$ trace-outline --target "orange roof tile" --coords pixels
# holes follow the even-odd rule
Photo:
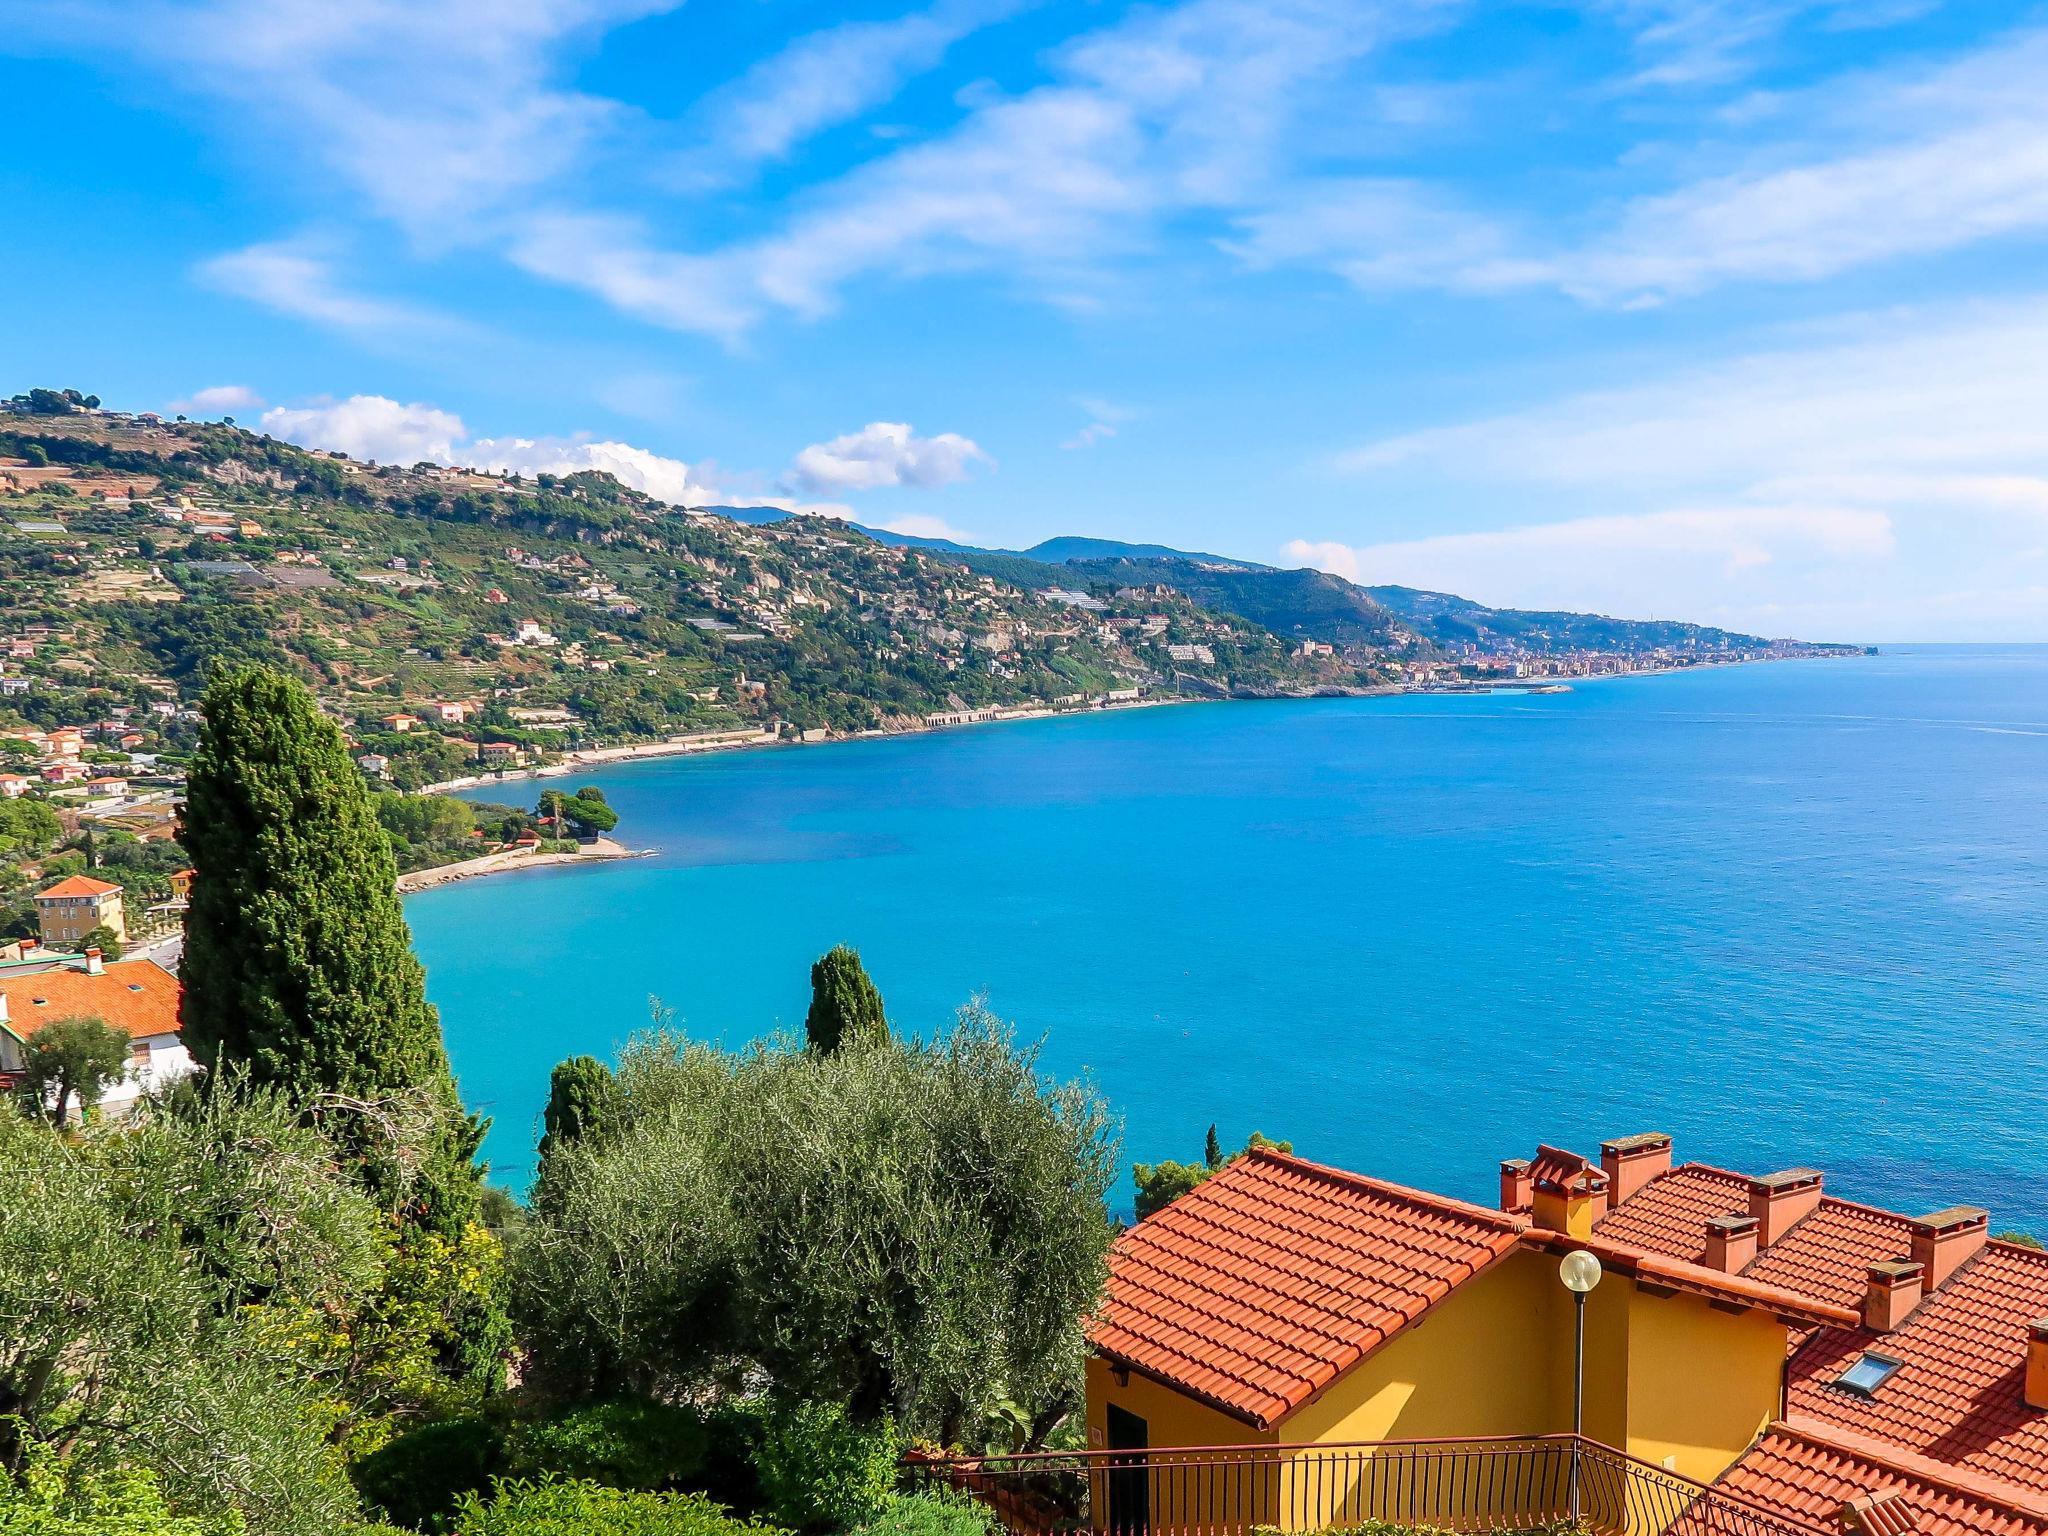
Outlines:
[[[1816,1209],[1764,1252],[1744,1271],[1748,1277],[1777,1284],[1848,1307],[1861,1306],[1870,1265],[1911,1255],[1911,1221],[1904,1216],[1870,1207],[1824,1197]]]
[[[69,967],[0,979],[0,991],[7,1003],[6,1028],[23,1040],[30,1039],[43,1025],[66,1017],[96,1016],[135,1039],[177,1032],[181,987],[176,979],[150,959],[108,963],[100,975]]]
[[[1748,1212],[1747,1177],[1701,1164],[1684,1164],[1654,1178],[1594,1224],[1597,1235],[1625,1245],[1692,1263],[1703,1262],[1706,1249],[1706,1223],[1716,1216]]]
[[[1547,1145],[1540,1145],[1536,1156],[1530,1164],[1529,1172],[1535,1188],[1575,1194],[1594,1191],[1606,1187],[1608,1181],[1604,1172],[1582,1155]]]
[[[1822,1330],[1795,1353],[1788,1364],[1788,1405],[1792,1413],[2048,1497],[2048,1413],[2024,1405],[2023,1384],[2031,1321],[2048,1314],[2048,1253],[1993,1241],[1909,1315],[1903,1327],[1881,1336],[1845,1329]],[[1871,1397],[1861,1397],[1831,1385],[1858,1355],[1872,1348],[1902,1365]]]
[[[1109,1359],[1148,1374],[1262,1428],[1273,1425],[1464,1282],[1514,1249],[1527,1223],[1495,1211],[1262,1150],[1248,1154],[1121,1236],[1113,1251],[1106,1300],[1089,1333],[1094,1347]]]
[[[96,896],[122,891],[123,887],[81,875],[74,875],[37,894],[37,899],[50,898],[70,898]]]
[[[2035,1536],[2048,1536],[2048,1505],[2022,1490],[2009,1489],[1857,1437],[1795,1422],[1773,1425],[1756,1445],[1724,1473],[1715,1486],[1814,1526],[1852,1522],[1868,1536]]]
[[[1741,1271],[1746,1279],[1796,1293],[1824,1306],[1854,1308],[1860,1306],[1871,1264],[1907,1255],[1910,1250],[1911,1223],[1908,1217],[1826,1196],[1815,1209]],[[1707,1222],[1716,1216],[1748,1213],[1749,1177],[1703,1164],[1684,1164],[1652,1180],[1594,1225],[1598,1237],[1694,1263],[1705,1261]]]

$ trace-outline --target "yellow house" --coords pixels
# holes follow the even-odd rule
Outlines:
[[[1361,1506],[1357,1471],[1331,1473],[1334,1449],[1402,1442],[1570,1436],[1574,1429],[1577,1308],[1584,1305],[1583,1436],[1695,1483],[1719,1477],[1784,1410],[1785,1361],[1795,1334],[1859,1324],[1858,1312],[1737,1275],[1608,1241],[1593,1231],[1618,1178],[1639,1183],[1669,1167],[1669,1138],[1645,1137],[1607,1144],[1604,1169],[1556,1148],[1503,1166],[1503,1210],[1494,1210],[1265,1151],[1250,1153],[1120,1238],[1104,1305],[1092,1327],[1087,1382],[1087,1438],[1092,1450],[1152,1452],[1150,1488],[1126,1487],[1123,1506],[1149,1506],[1131,1525],[1271,1524],[1297,1530],[1387,1514]],[[1159,1447],[1262,1447],[1263,1470],[1235,1472],[1218,1511],[1214,1460],[1174,1475]],[[1600,1281],[1582,1303],[1560,1280],[1561,1259],[1579,1251],[1599,1260]]]
[[[101,925],[110,929],[125,943],[126,935],[122,886],[75,874],[35,895],[41,938],[45,944],[79,943]]]

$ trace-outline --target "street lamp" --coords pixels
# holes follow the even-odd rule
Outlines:
[[[1596,1256],[1589,1251],[1576,1250],[1564,1256],[1559,1271],[1561,1282],[1574,1295],[1575,1315],[1574,1410],[1572,1456],[1570,1479],[1570,1513],[1572,1524],[1577,1527],[1580,1515],[1580,1468],[1583,1431],[1583,1402],[1585,1303],[1588,1294],[1601,1282],[1602,1268]]]

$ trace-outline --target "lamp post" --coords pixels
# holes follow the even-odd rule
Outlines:
[[[1572,1455],[1570,1473],[1570,1518],[1574,1527],[1578,1526],[1581,1512],[1580,1495],[1581,1448],[1583,1436],[1583,1404],[1585,1305],[1587,1295],[1601,1282],[1602,1268],[1596,1255],[1584,1250],[1577,1250],[1565,1255],[1559,1270],[1561,1282],[1574,1295],[1575,1311],[1574,1394]]]

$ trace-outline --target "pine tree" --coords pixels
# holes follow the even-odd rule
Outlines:
[[[1204,1160],[1207,1167],[1212,1171],[1220,1169],[1225,1164],[1216,1125],[1212,1124],[1206,1132]]]
[[[259,1085],[277,1086],[311,1104],[319,1095],[360,1112],[351,1139],[371,1190],[388,1197],[409,1181],[410,1216],[425,1226],[453,1234],[477,1213],[479,1176],[472,1159],[483,1129],[461,1111],[439,1026],[395,891],[394,857],[340,733],[301,684],[273,671],[253,668],[224,673],[206,691],[201,739],[190,767],[182,839],[195,869],[182,966],[181,1035],[210,1074],[233,1064]],[[373,1127],[374,1107],[398,1101],[427,1109],[424,1143],[395,1149]],[[401,1178],[400,1159],[416,1164],[412,1180]]]
[[[863,967],[856,951],[842,943],[814,962],[811,974],[813,995],[806,1021],[806,1038],[811,1049],[830,1054],[848,1043],[881,1044],[889,1038],[882,997]]]

